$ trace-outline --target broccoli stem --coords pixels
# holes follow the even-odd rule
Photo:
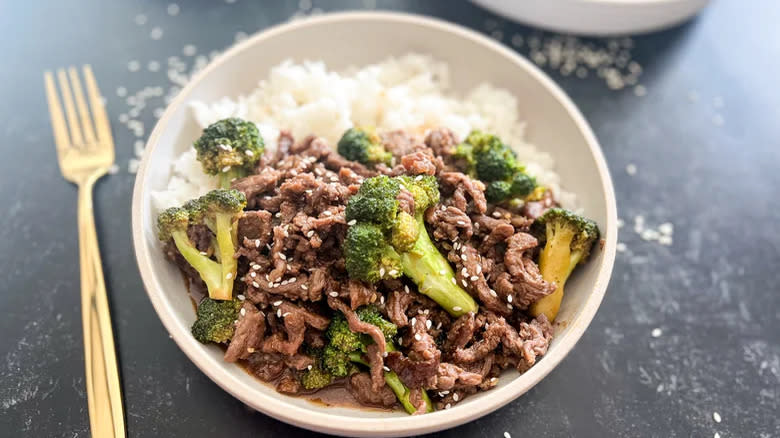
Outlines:
[[[172,233],[175,245],[184,258],[193,268],[197,270],[201,278],[206,284],[209,291],[216,291],[220,290],[223,283],[223,277],[220,265],[207,257],[201,254],[190,242],[185,231],[179,230]]]
[[[582,257],[582,251],[571,251],[571,245],[574,238],[574,232],[567,227],[557,227],[554,236],[548,240],[539,257],[539,266],[542,276],[546,281],[555,283],[556,288],[553,293],[542,298],[533,304],[530,309],[530,313],[535,317],[543,313],[552,322],[557,315],[564,295],[564,286],[567,279]]]
[[[233,180],[246,176],[246,172],[243,168],[232,167],[226,172],[222,172],[218,174],[219,182],[219,188],[227,189],[231,189],[231,184]]]
[[[220,213],[215,214],[216,230],[216,238],[218,249],[220,254],[221,278],[223,285],[211,298],[218,300],[227,300],[232,299],[232,291],[237,268],[237,261],[233,256],[235,251],[234,240],[232,234],[232,214]]]
[[[449,263],[434,245],[427,233],[422,215],[417,215],[420,233],[417,240],[411,250],[401,254],[401,263],[404,274],[410,277],[417,284],[419,292],[431,298],[452,315],[457,317],[470,312],[477,312],[478,306],[470,295],[456,284],[455,275]]]
[[[407,412],[411,414],[415,413],[417,410],[410,400],[410,389],[405,386],[396,373],[390,371],[384,373],[385,380],[387,384],[396,395],[399,401]],[[434,412],[433,404],[425,390],[422,390],[422,398],[426,406],[426,412]]]

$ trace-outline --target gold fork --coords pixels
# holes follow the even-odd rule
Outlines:
[[[82,68],[92,115],[90,115],[77,70],[71,66],[66,72],[62,68],[56,72],[67,117],[67,123],[60,104],[53,74],[49,71],[44,74],[46,91],[60,169],[64,178],[78,186],[78,217],[81,281],[81,296],[87,392],[91,433],[93,437],[125,437],[125,428],[121,392],[110,317],[97,237],[94,223],[92,193],[94,183],[107,172],[114,162],[114,147],[106,111],[90,66],[86,65]]]

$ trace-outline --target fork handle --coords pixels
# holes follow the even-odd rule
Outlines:
[[[87,394],[91,433],[92,437],[101,437],[122,438],[126,436],[121,391],[108,303],[94,221],[92,194],[94,183],[102,174],[95,174],[79,185],[78,208],[78,219],[81,277],[81,296]]]

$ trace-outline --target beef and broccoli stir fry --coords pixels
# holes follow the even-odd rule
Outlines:
[[[401,407],[413,415],[451,407],[473,393],[494,388],[503,369],[514,368],[523,373],[546,353],[567,279],[576,266],[586,261],[600,230],[591,220],[557,206],[550,190],[538,185],[508,147],[495,135],[474,131],[461,143],[447,128],[433,129],[423,139],[403,131],[377,133],[370,129],[350,128],[335,146],[313,135],[297,141],[283,131],[275,151],[266,150],[255,125],[232,117],[209,126],[194,145],[205,172],[219,177],[220,188],[158,215],[159,236],[167,254],[184,272],[193,296],[199,296],[193,335],[200,342],[224,345],[226,362],[242,362],[251,373],[287,394],[311,394],[327,386],[342,385],[361,405],[390,408]]]

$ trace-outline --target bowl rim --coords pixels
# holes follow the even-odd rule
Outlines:
[[[531,62],[512,50],[487,37],[460,25],[449,23],[440,19],[405,13],[372,11],[331,13],[276,25],[261,31],[230,48],[193,77],[168,106],[151,133],[136,176],[132,201],[132,234],[137,263],[147,293],[159,318],[178,346],[198,368],[223,389],[252,408],[286,423],[316,431],[342,435],[396,436],[406,434],[423,434],[457,426],[490,413],[514,400],[534,386],[559,364],[580,338],[593,318],[604,296],[613,268],[616,251],[617,221],[616,202],[611,178],[599,144],[589,125],[575,105],[556,83]],[[227,370],[227,363],[218,361],[206,354],[201,346],[177,323],[171,304],[167,301],[154,271],[143,229],[143,200],[146,189],[145,176],[159,139],[176,109],[185,105],[189,94],[203,79],[229,59],[253,45],[282,33],[327,23],[357,21],[381,21],[416,25],[456,35],[471,41],[506,58],[519,68],[524,69],[550,93],[568,112],[586,140],[599,172],[606,201],[606,241],[603,248],[604,256],[591,293],[574,319],[569,323],[570,331],[538,364],[505,386],[491,390],[491,394],[476,404],[462,405],[420,416],[377,418],[352,417],[348,415],[320,412],[287,403],[284,395],[275,396],[261,393],[242,383]]]

